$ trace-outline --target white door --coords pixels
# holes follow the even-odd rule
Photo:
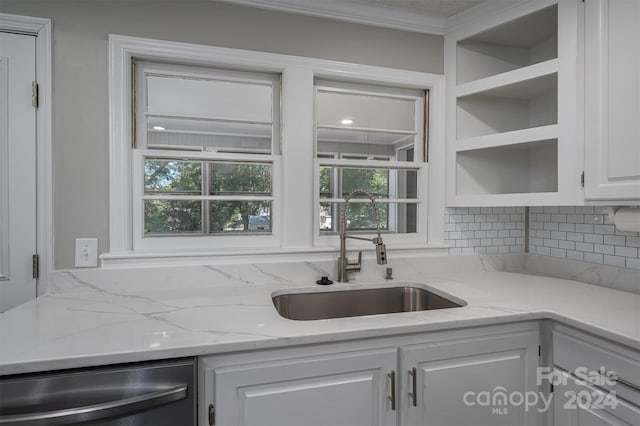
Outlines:
[[[527,410],[518,397],[528,392],[537,393],[536,370],[538,363],[538,332],[524,332],[511,334],[469,338],[457,341],[447,341],[401,347],[400,374],[402,378],[401,396],[402,422],[403,426],[460,426],[464,425],[483,426],[533,426],[538,424],[537,407],[531,407]],[[508,400],[512,396],[513,404]]]
[[[586,111],[585,136],[585,199],[640,201],[640,0],[592,0],[585,3],[585,81],[585,107]]]
[[[388,374],[396,368],[397,356],[395,348],[383,349],[269,362],[246,364],[215,369],[215,393],[216,425],[226,426],[392,426],[396,424],[396,411],[388,398],[391,394],[392,383]]]
[[[36,109],[32,103],[32,83],[36,80],[35,56],[36,36],[0,33],[0,312],[3,312],[36,296],[36,281],[33,277],[32,257],[36,252]]]

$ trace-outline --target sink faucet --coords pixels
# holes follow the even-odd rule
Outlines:
[[[348,272],[358,272],[361,270],[362,258],[362,251],[358,251],[358,261],[353,263],[349,263],[346,253],[346,239],[348,238],[367,241],[371,241],[376,247],[376,252],[377,264],[382,265],[387,264],[386,253],[386,248],[380,235],[379,220],[379,210],[373,194],[361,189],[355,189],[348,194],[345,198],[345,202],[341,209],[339,237],[340,235],[340,252],[338,260],[338,282],[348,282]],[[366,238],[349,235],[347,235],[347,226],[346,213],[350,199],[355,195],[365,195],[370,199],[375,213],[375,219],[377,231],[377,238]]]

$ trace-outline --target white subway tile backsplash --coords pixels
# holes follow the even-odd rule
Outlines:
[[[607,222],[604,207],[582,206],[529,207],[529,252],[548,256],[635,269],[640,269],[640,233],[619,231],[611,224]],[[525,207],[456,207],[447,209],[445,217],[445,239],[451,255],[490,253],[521,253],[525,251]]]
[[[631,236],[627,236],[626,239],[626,245],[632,247],[640,247],[640,237]]]
[[[593,233],[594,231],[594,225],[590,224],[576,224],[575,227],[576,232],[587,233]]]
[[[594,244],[593,248],[594,248],[593,252],[600,253],[610,255],[614,255],[615,249],[614,251],[614,246],[610,245]]]
[[[608,220],[604,207],[582,206],[549,206],[547,207],[530,207],[529,212],[529,252],[542,255],[640,270],[640,233],[618,231]],[[445,217],[445,239],[451,255],[520,252],[525,251],[525,207],[475,207],[473,208],[448,208]]]
[[[575,232],[576,230],[576,226],[575,224],[567,223],[560,223],[559,226],[558,230],[564,232]]]
[[[575,246],[576,250],[586,252],[592,252],[594,251],[594,247],[593,244],[590,243],[576,242]]]
[[[626,265],[626,261],[624,257],[616,256],[604,255],[604,264],[607,265],[619,267],[625,267]]]
[[[602,264],[603,264],[603,254],[589,253],[583,253],[583,260],[587,262]]]
[[[559,248],[571,250],[575,250],[575,243],[571,241],[565,241],[561,240],[560,242],[559,240]]]
[[[567,235],[567,240],[572,241],[584,241],[584,236],[582,233],[578,233],[568,232]]]
[[[456,255],[479,253],[495,253],[524,252],[524,215],[525,209],[521,207],[485,207],[481,208],[451,208],[447,209],[445,220],[445,236],[449,250],[449,254]]]
[[[584,220],[583,215],[579,215],[575,214],[576,215],[570,214],[572,215],[567,215],[567,222],[572,223],[584,223]]]
[[[614,225],[594,225],[594,232],[597,234],[614,234]]]
[[[530,234],[529,249],[530,253],[544,254],[556,257],[563,257],[569,259],[634,269],[640,269],[640,233],[627,233],[616,230],[614,226],[607,222],[608,217],[605,213],[605,207],[581,206],[558,207],[558,214],[551,213],[553,209],[536,207],[529,208],[529,230]],[[557,232],[553,230],[555,225],[559,226]],[[557,241],[557,248],[553,246],[553,241]],[[547,213],[550,214],[547,221]]]
[[[618,245],[624,246],[626,243],[626,238],[623,236],[608,235],[604,235],[603,238],[605,244]]]
[[[605,241],[603,237],[603,235],[593,234],[585,234],[584,237],[584,242],[592,243],[601,244]]]
[[[615,255],[618,256],[623,256],[627,257],[636,258],[638,257],[638,249],[633,247],[615,246]]]
[[[640,270],[640,259],[627,258],[626,261],[626,266],[627,268]]]
[[[572,250],[568,250],[566,251],[567,259],[572,260],[583,261],[584,259],[583,260],[584,253],[582,252]]]

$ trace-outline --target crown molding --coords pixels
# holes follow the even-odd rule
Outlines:
[[[215,0],[228,3],[290,13],[300,14],[380,27],[395,29],[412,32],[440,35],[444,34],[446,19],[417,11],[410,11],[399,8],[365,3],[352,0],[325,0],[321,1],[315,0]]]

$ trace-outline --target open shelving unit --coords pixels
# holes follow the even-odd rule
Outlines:
[[[579,181],[569,184],[575,171],[563,167],[575,138],[575,112],[566,109],[572,105],[576,110],[576,89],[566,82],[573,69],[574,86],[576,64],[567,54],[573,45],[575,59],[577,35],[567,36],[559,21],[567,15],[571,24],[577,22],[577,12],[551,0],[529,0],[498,14],[478,13],[470,25],[460,26],[445,34],[445,71],[448,79],[447,96],[447,206],[489,206],[504,205],[569,204],[577,202]]]

